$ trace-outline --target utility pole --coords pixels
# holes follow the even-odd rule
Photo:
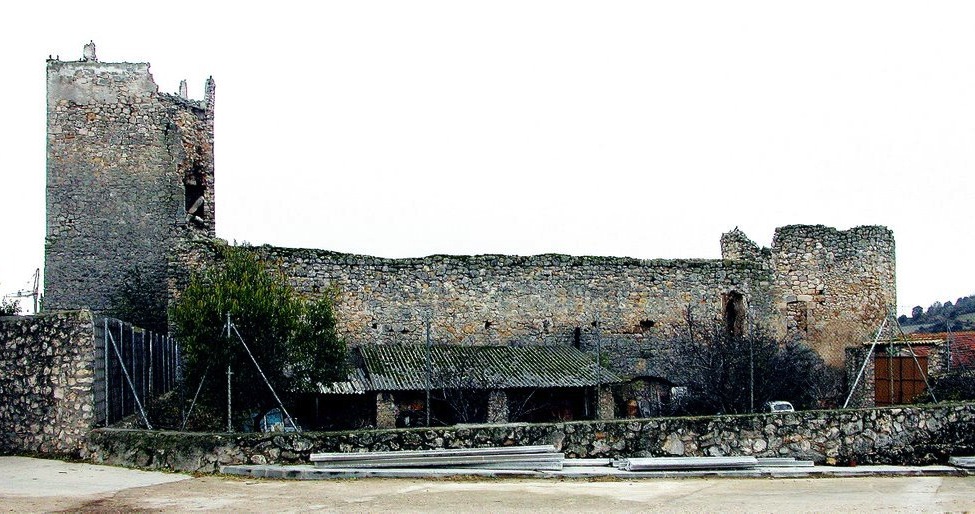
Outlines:
[[[39,310],[39,282],[40,270],[38,267],[33,274],[33,285],[32,289],[22,289],[9,295],[3,297],[20,298],[32,297],[33,301],[33,309],[32,314],[37,314]]]
[[[232,432],[232,417],[231,394],[231,378],[232,374],[231,367],[228,363],[226,374],[227,374],[227,433]]]
[[[753,413],[755,412],[754,400],[754,338],[749,337],[749,347],[750,369],[750,412]]]
[[[425,386],[426,392],[425,410],[426,416],[426,426],[429,427],[431,420],[430,404],[431,400],[431,376],[432,372],[431,357],[431,322],[430,315],[428,314],[425,321],[426,343],[426,382]]]
[[[227,369],[227,433],[233,432],[232,427],[232,398],[231,394],[232,390],[231,378],[232,374],[230,362],[228,360]],[[225,331],[226,329],[227,344],[229,344],[231,323],[230,318],[230,314],[228,311]]]
[[[597,387],[601,386],[602,381],[601,364],[601,333],[600,320],[598,312],[595,317],[596,331],[595,329],[596,343],[596,357]]]
[[[946,369],[947,373],[951,371],[952,351],[952,343],[953,335],[949,319],[945,321],[946,327],[946,348],[947,352]]]
[[[601,418],[603,414],[600,407],[601,401],[600,401],[602,381],[601,358],[601,335],[600,318],[597,311],[595,318],[596,354],[596,375],[597,377],[595,413],[597,418]]]

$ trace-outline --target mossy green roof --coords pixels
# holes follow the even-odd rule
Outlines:
[[[572,346],[476,346],[436,345],[430,347],[431,388],[501,389],[590,387],[600,384],[618,383],[622,380],[608,369],[597,367],[594,358]],[[426,347],[422,345],[373,345],[358,348],[368,389],[372,391],[412,391],[425,390],[427,381]]]

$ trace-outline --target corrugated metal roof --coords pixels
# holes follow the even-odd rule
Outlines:
[[[321,394],[349,395],[354,394],[364,394],[371,389],[369,383],[362,368],[351,368],[348,372],[347,379],[343,381],[334,382],[326,384],[321,383],[317,384],[317,392]]]
[[[432,386],[438,388],[451,387],[484,389],[582,387],[621,382],[620,378],[604,368],[598,371],[593,358],[571,346],[472,346],[438,345],[431,347]],[[426,385],[426,353],[423,345],[377,345],[360,347],[359,350],[372,391],[423,390]]]

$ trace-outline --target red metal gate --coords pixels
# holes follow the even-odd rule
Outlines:
[[[927,356],[917,356],[917,364],[912,357],[877,355],[875,359],[875,405],[880,406],[886,406],[912,403],[915,399],[925,393],[925,378],[927,374]]]

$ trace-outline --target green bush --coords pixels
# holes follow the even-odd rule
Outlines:
[[[13,316],[18,315],[21,311],[18,299],[9,300],[4,298],[0,298],[0,316]]]
[[[251,248],[226,246],[218,249],[217,264],[193,275],[189,284],[176,301],[171,311],[171,319],[183,350],[187,391],[191,397],[206,375],[198,400],[206,408],[226,408],[227,382],[227,366],[231,368],[232,404],[239,418],[249,420],[252,414],[263,414],[278,404],[236,333],[243,339],[268,381],[287,406],[295,393],[308,390],[317,383],[331,381],[342,375],[346,356],[345,344],[336,334],[331,294],[313,301],[305,301],[288,283],[285,274],[258,257]],[[236,328],[228,338],[226,332],[228,317]]]
[[[931,388],[936,398],[940,401],[964,401],[975,400],[975,370],[965,369],[950,372],[931,378]],[[931,398],[926,393],[925,398]]]

